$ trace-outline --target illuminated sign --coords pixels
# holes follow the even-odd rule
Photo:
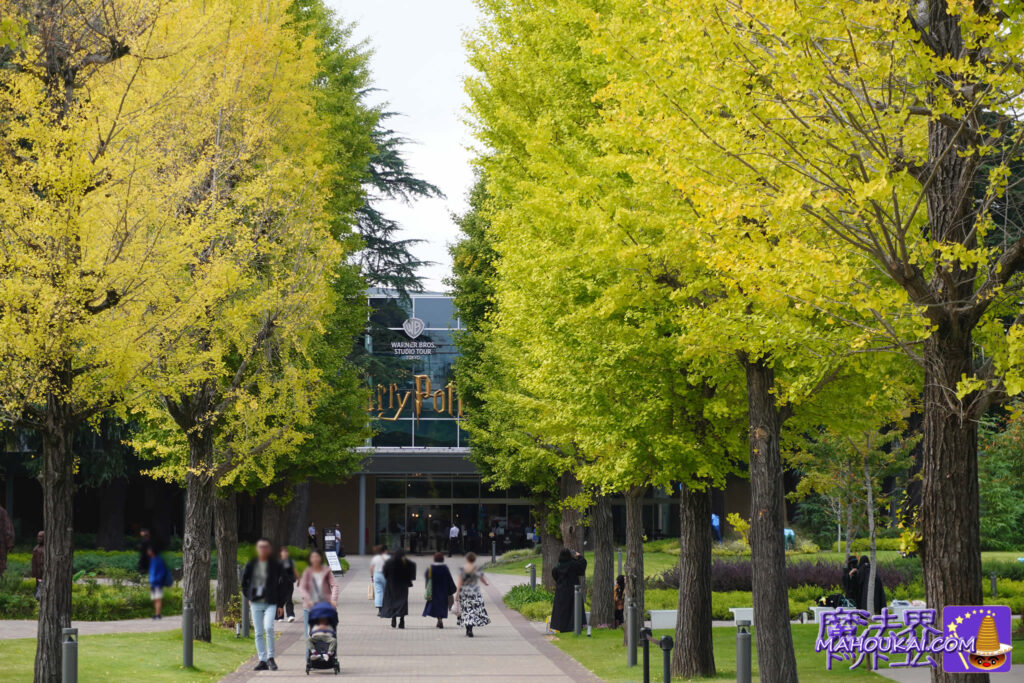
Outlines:
[[[377,384],[370,396],[368,412],[377,413],[376,418],[387,421],[397,421],[408,407],[418,420],[425,411],[431,410],[436,416],[462,417],[462,401],[455,393],[454,385],[450,382],[443,388],[433,389],[429,375],[414,375],[415,389],[402,391],[395,382],[387,386]]]

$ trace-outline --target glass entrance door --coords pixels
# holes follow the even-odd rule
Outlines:
[[[439,504],[434,501],[408,501],[407,508],[408,547],[411,554],[433,553],[439,551],[444,552],[447,547],[448,529],[451,523],[451,504]]]

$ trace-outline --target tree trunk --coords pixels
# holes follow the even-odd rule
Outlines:
[[[550,531],[550,525],[546,521],[542,527],[544,530],[541,534],[541,569],[542,579],[541,583],[547,591],[555,592],[555,578],[550,574],[558,562],[558,554],[562,549],[562,540],[556,535]]]
[[[288,514],[287,508],[274,503],[268,496],[264,496],[262,502],[261,533],[263,537],[267,538],[275,549],[286,542]]]
[[[213,428],[192,429],[188,434],[190,470],[186,475],[186,508],[183,544],[183,598],[191,601],[194,612],[194,638],[208,643],[211,639],[210,604],[211,535],[215,500],[215,483],[211,473],[213,465]]]
[[[852,544],[855,534],[853,523],[853,507],[852,504],[846,506],[847,516],[847,521],[845,539],[845,559],[848,560],[851,555],[852,548]]]
[[[585,549],[584,544],[584,515],[582,510],[572,505],[568,505],[562,508],[560,525],[562,540],[565,546],[571,550],[583,553]],[[582,494],[582,485],[576,476],[569,471],[560,476],[560,493],[563,504],[568,500]]]
[[[977,447],[977,422],[962,415],[950,403],[956,385],[963,373],[971,373],[969,340],[960,348],[950,348],[950,338],[940,328],[925,344],[926,367],[925,371],[922,503],[920,516],[923,542],[921,547],[926,600],[929,607],[941,611],[946,605],[981,605],[983,600],[979,534],[979,501]],[[950,674],[933,670],[933,681],[944,683],[985,683],[988,674]]]
[[[311,485],[309,480],[294,485],[292,502],[288,505],[287,526],[285,543],[300,547],[305,547],[307,531],[309,521],[310,499],[310,493]],[[355,545],[354,552],[358,547],[358,536]]]
[[[221,624],[228,615],[231,599],[240,593],[237,569],[238,534],[237,509],[237,493],[231,489],[225,496],[218,496],[215,501],[214,520],[215,539],[218,557],[216,598],[216,621]]]
[[[73,422],[71,416],[71,408],[58,397],[51,394],[47,399],[44,428],[42,432],[42,474],[45,560],[40,595],[34,678],[36,683],[58,683],[62,678],[62,630],[71,626],[71,593],[73,570],[73,532],[74,460],[72,448]]]
[[[127,493],[128,480],[121,476],[112,480],[104,487],[99,503],[99,527],[96,540],[98,547],[107,550],[124,550],[125,530],[125,509]]]
[[[615,574],[614,560],[615,548],[614,544],[611,500],[608,496],[600,495],[596,499],[592,512],[591,527],[594,546],[594,562],[591,598],[591,623],[597,626],[614,625],[614,593]]]
[[[686,678],[701,677],[713,677],[717,674],[714,659],[712,633],[712,599],[711,584],[712,538],[710,523],[711,506],[709,490],[693,491],[684,485],[680,498],[680,582],[675,641],[684,647],[674,647],[672,665],[673,674]]]
[[[782,463],[779,446],[780,420],[773,393],[774,383],[773,371],[764,358],[753,360],[744,358],[748,398],[749,442],[749,470],[751,497],[750,536],[754,617],[760,678],[763,683],[791,683],[797,680],[796,664],[790,624],[784,541],[784,488]]]
[[[868,580],[868,594],[866,606],[867,611],[873,614],[882,606],[875,605],[875,593],[874,589],[877,572],[876,537],[876,530],[873,483],[869,464],[866,455],[863,468],[864,476],[864,482],[866,489],[866,506],[870,548],[870,561],[871,565]],[[867,445],[868,451],[870,451],[870,445]]]
[[[626,587],[625,596],[627,602],[632,599],[635,603],[642,623],[644,612],[644,573],[643,540],[644,533],[643,522],[643,502],[647,486],[638,486],[630,489],[626,494],[626,557],[624,569]]]

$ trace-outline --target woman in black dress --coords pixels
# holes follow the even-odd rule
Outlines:
[[[383,570],[386,583],[380,616],[384,618],[390,618],[392,627],[405,628],[404,618],[408,613],[408,599],[409,589],[415,579],[416,573],[416,564],[407,558],[403,549],[397,548],[385,564]]]
[[[423,613],[423,617],[433,617],[437,619],[436,628],[443,628],[443,619],[448,618],[449,602],[456,591],[456,586],[449,569],[444,563],[444,554],[439,552],[433,556],[433,562],[425,572],[425,580],[429,593]]]
[[[871,611],[875,614],[879,614],[882,608],[886,606],[886,600],[883,585],[877,569],[873,587],[870,581],[871,562],[867,556],[861,556],[858,571],[860,595],[857,607],[862,610],[869,610],[869,598],[873,592],[873,608]]]
[[[574,553],[568,549],[564,549],[560,552],[558,564],[551,571],[556,584],[552,615],[550,621],[550,628],[560,632],[566,632],[573,629],[574,625],[573,611],[575,587],[586,572],[587,562],[584,556],[578,552]]]
[[[842,586],[844,595],[851,604],[855,606],[860,602],[860,586],[857,568],[858,564],[857,558],[850,556],[848,560],[842,576]]]

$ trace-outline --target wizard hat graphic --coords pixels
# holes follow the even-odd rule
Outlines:
[[[1005,657],[1012,649],[1011,645],[1004,643],[1000,643],[999,635],[994,617],[990,614],[984,616],[979,626],[975,641],[975,650],[969,654],[970,663],[975,669],[990,670],[1002,666],[1005,661]]]

